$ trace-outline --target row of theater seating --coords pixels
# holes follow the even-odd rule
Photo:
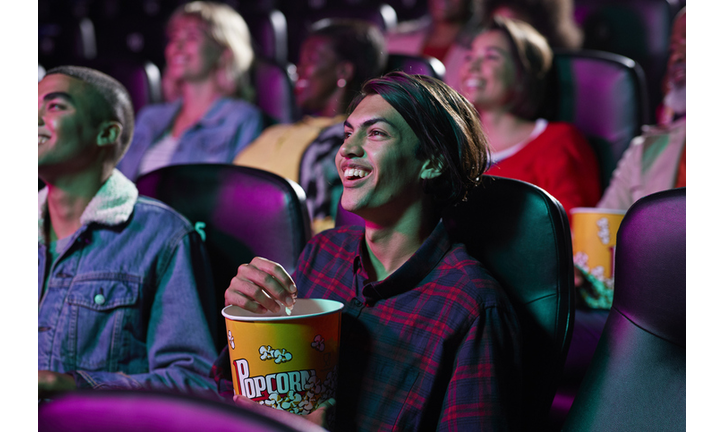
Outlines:
[[[615,276],[617,283],[612,310],[588,372],[563,428],[571,431],[648,430],[685,430],[685,413],[685,227],[685,188],[658,193],[638,201],[626,214],[618,232]],[[521,322],[524,386],[523,411],[526,431],[553,431],[548,415],[569,348],[575,313],[571,241],[568,220],[562,206],[541,188],[517,180],[486,176],[482,186],[463,205],[444,214],[443,220],[452,237],[466,244],[471,254],[480,260],[509,294]],[[215,284],[213,291],[205,290],[199,293],[205,304],[210,327],[215,329],[217,349],[227,343],[223,328],[217,326],[218,312],[223,305],[223,294],[238,265],[259,254],[276,261],[289,270],[293,269],[299,254],[310,235],[304,193],[297,184],[265,171],[227,164],[202,164],[165,167],[137,179],[140,193],[165,201],[203,230]],[[137,404],[155,404],[180,407],[190,405],[188,424],[197,424],[200,418],[207,419],[209,427],[220,422],[261,421],[254,412],[228,411],[226,407],[168,396],[111,394],[73,395],[66,401],[41,407],[39,431],[64,425],[87,427],[85,411],[90,407],[118,422],[118,410]],[[143,422],[129,424],[127,417],[119,424],[143,431],[153,425],[163,431],[164,409],[144,416]],[[341,210],[337,214],[336,225],[359,223],[355,216]],[[270,423],[265,430],[278,430]]]
[[[594,148],[599,161],[602,186],[606,186],[617,162],[623,154],[632,138],[640,133],[642,125],[650,121],[647,99],[647,89],[645,77],[639,65],[631,59],[607,52],[590,50],[576,51],[556,50],[548,97],[542,116],[550,120],[571,122],[580,129]],[[256,103],[266,115],[270,124],[276,122],[287,123],[297,119],[298,115],[293,92],[293,70],[264,59],[258,59],[252,71],[253,81],[257,97]],[[130,91],[136,110],[147,104],[161,102],[161,81],[159,69],[152,62],[120,59],[97,59],[78,62],[83,65],[91,66],[119,79]],[[444,64],[431,57],[392,54],[389,58],[386,70],[403,70],[409,73],[420,73],[441,78],[446,74]]]
[[[44,0],[39,3],[39,62],[49,66],[64,62],[103,57],[144,59],[161,67],[164,63],[165,23],[174,8],[183,1],[142,0],[127,2],[112,0]],[[646,101],[651,111],[661,100],[660,84],[665,71],[671,23],[676,12],[685,4],[685,0],[574,0],[574,18],[584,32],[584,49],[601,50],[629,57],[641,65],[650,88]],[[418,0],[355,1],[337,2],[318,0],[298,1],[275,1],[225,0],[244,17],[249,26],[257,55],[283,66],[297,61],[299,46],[312,22],[327,17],[352,17],[370,21],[385,31],[402,21],[421,16],[426,12],[426,2]]]

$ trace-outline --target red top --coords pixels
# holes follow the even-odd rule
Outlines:
[[[555,197],[562,205],[570,217],[570,209],[577,207],[595,207],[601,196],[598,161],[591,147],[583,135],[571,124],[559,122],[550,122],[540,134],[514,154],[494,165],[488,170],[486,174],[526,181],[542,188]]]

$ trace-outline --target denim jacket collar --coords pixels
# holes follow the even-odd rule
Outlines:
[[[115,169],[112,174],[99,190],[89,203],[81,216],[81,224],[84,226],[94,222],[100,224],[112,226],[126,222],[131,215],[138,197],[138,191],[134,183],[129,180],[119,171]],[[48,188],[44,187],[38,194],[38,238],[39,244],[44,244],[44,220],[47,213],[47,200]]]

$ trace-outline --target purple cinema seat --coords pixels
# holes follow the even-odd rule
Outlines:
[[[660,84],[664,79],[669,52],[669,40],[674,17],[682,6],[678,0],[574,0],[574,16],[584,33],[584,49],[600,50],[622,55],[632,59],[641,65],[649,85],[649,93],[646,102],[650,111],[654,112],[663,97]]]
[[[260,108],[267,118],[271,120],[270,124],[277,123],[293,123],[300,117],[296,105],[294,91],[294,79],[290,73],[291,65],[287,64],[283,66],[263,57],[256,57],[251,72],[251,77],[256,95],[256,105]]]
[[[655,193],[640,199],[628,210],[618,230],[614,272],[616,283],[612,307],[592,361],[564,424],[564,431],[684,431],[686,427],[686,187]]]
[[[153,63],[147,60],[128,58],[106,57],[100,57],[95,59],[79,61],[76,64],[80,66],[84,66],[96,69],[107,74],[116,79],[124,85],[128,91],[132,101],[134,112],[138,113],[144,106],[163,102],[161,75],[159,68]]]
[[[445,80],[446,70],[444,64],[439,60],[433,57],[424,55],[412,55],[392,53],[388,55],[387,66],[386,64],[385,72],[400,70],[409,74],[418,74],[427,75],[441,80]]]
[[[273,409],[258,406],[240,407],[228,403],[190,397],[178,394],[144,391],[116,390],[87,390],[69,393],[52,401],[41,404],[38,409],[38,432],[45,432],[197,432],[201,431],[228,432],[322,432],[326,430],[300,417],[276,417]]]
[[[281,264],[290,274],[294,271],[298,257],[311,235],[311,229],[304,191],[298,184],[269,172],[253,168],[228,164],[189,164],[164,167],[140,177],[136,182],[140,194],[155,198],[165,203],[189,219],[201,235],[207,250],[214,280],[215,312],[219,317],[224,304],[224,294],[239,265],[250,262],[255,256],[261,256]],[[228,343],[222,324],[214,338],[219,351]]]
[[[647,86],[643,71],[637,63],[629,58],[607,52],[590,50],[576,51],[557,49],[554,53],[554,61],[551,73],[551,89],[546,97],[544,116],[551,120],[569,122],[576,126],[585,136],[595,152],[599,162],[602,189],[607,186],[618,161],[628,147],[632,139],[641,133],[641,125],[648,123],[648,111],[646,102]]]
[[[258,7],[251,7],[251,5],[245,5],[242,7],[238,7],[237,10],[243,17],[249,29],[252,38],[254,49],[256,54],[276,63],[280,65],[286,64],[288,60],[288,38],[287,21],[285,15],[280,11],[276,9],[265,9]]]

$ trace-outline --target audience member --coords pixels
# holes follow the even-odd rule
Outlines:
[[[345,140],[336,157],[337,171],[344,184],[341,206],[365,219],[365,227],[345,226],[314,236],[301,255],[293,280],[280,265],[259,257],[241,267],[226,292],[226,302],[257,313],[280,310],[274,299],[290,305],[295,294],[302,298],[328,298],[344,303],[336,404],[336,430],[516,430],[521,413],[519,323],[510,303],[500,286],[461,244],[452,244],[440,219],[441,209],[464,199],[469,189],[477,185],[487,165],[488,145],[474,107],[450,87],[431,77],[394,72],[368,82],[352,104],[345,125]],[[214,366],[222,394],[229,393],[229,362],[224,352]]]
[[[306,115],[302,120],[293,124],[282,124],[269,127],[253,142],[236,156],[233,163],[266,170],[300,183],[308,193],[307,200],[313,225],[313,231],[317,232],[333,226],[330,214],[331,187],[341,188],[341,183],[334,167],[334,156],[343,139],[343,129],[344,111],[366,80],[380,75],[386,62],[386,54],[383,35],[373,24],[357,20],[324,20],[315,26],[302,44],[299,63],[297,68],[298,79],[295,85],[296,103]],[[332,126],[311,152],[304,166],[300,168],[303,155],[312,141],[317,142],[320,132]]]
[[[206,2],[193,2],[181,6],[171,15],[167,30],[169,40],[165,50],[164,93],[169,102],[145,107],[139,112],[132,144],[128,152],[117,168],[133,181],[143,174],[168,165],[195,163],[230,163],[236,154],[258,136],[264,125],[261,111],[241,97],[250,92],[248,73],[253,57],[249,31],[242,17],[228,5]]]
[[[682,118],[666,125],[666,119],[660,119],[660,125],[645,128],[642,136],[633,139],[613,174],[611,181],[597,207],[602,208],[627,210],[635,201],[646,195],[670,188],[685,186],[685,116],[686,56],[685,52],[686,36],[685,7],[675,18],[672,29],[668,67],[664,82],[665,88],[674,92],[666,92],[665,106]],[[593,356],[609,314],[610,306],[601,308],[592,308],[581,298],[577,303],[574,329],[561,383],[562,388],[577,389],[580,385]],[[584,291],[593,299],[599,298],[600,294],[590,282],[581,279],[577,289]]]
[[[460,91],[460,85],[458,72],[463,63],[466,54],[476,30],[479,26],[481,21],[481,9],[479,0],[428,0],[428,13],[419,20],[400,24],[397,28],[390,30],[386,36],[388,52],[415,55],[425,55],[437,58],[445,65],[446,71],[445,82],[455,90]]]
[[[497,176],[519,179],[543,188],[559,200],[567,212],[576,207],[594,207],[600,197],[599,168],[595,154],[583,135],[572,125],[560,122],[550,122],[536,117],[543,100],[548,72],[552,62],[552,52],[545,40],[531,25],[518,20],[495,16],[489,26],[474,39],[472,49],[461,71],[462,92],[477,109],[492,150],[492,166],[487,173]]]
[[[686,186],[686,11],[684,7],[676,16],[673,24],[670,42],[670,53],[666,72],[663,83],[665,97],[658,125],[644,126],[642,135],[633,139],[629,147],[624,154],[612,176],[611,181],[598,205],[599,208],[621,209],[626,210],[641,197],[663,190]]]
[[[574,0],[483,0],[483,15],[489,20],[496,16],[502,16],[527,22],[545,37],[549,45],[553,48],[580,49],[583,43],[583,33],[574,20]]]
[[[50,69],[38,85],[38,173],[47,186],[38,192],[38,396],[42,399],[56,391],[78,388],[153,388],[216,394],[209,374],[215,354],[211,336],[197,291],[197,285],[208,283],[210,276],[196,260],[205,259],[198,236],[188,221],[160,202],[139,196],[134,184],[114,168],[128,147],[134,128],[133,113],[130,96],[119,82],[95,70],[72,66]]]

